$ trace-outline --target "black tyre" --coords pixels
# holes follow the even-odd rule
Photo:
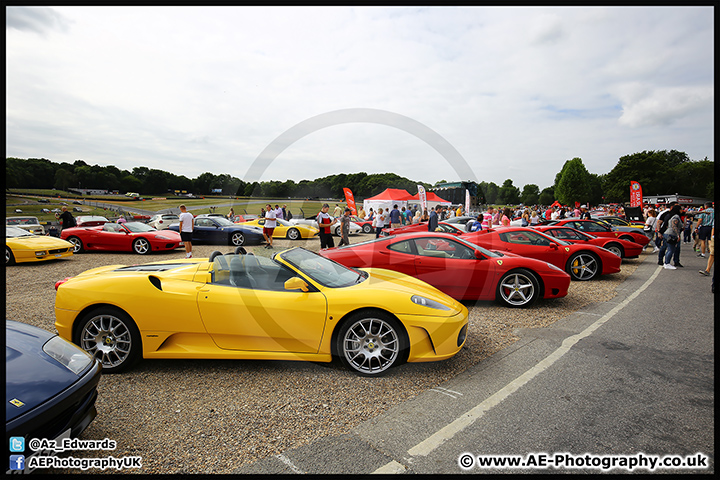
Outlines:
[[[569,273],[573,280],[584,281],[595,279],[600,274],[601,270],[599,259],[594,254],[587,252],[577,252],[567,261],[566,271]]]
[[[6,246],[6,265],[11,265],[15,264],[15,261],[14,256],[10,248]]]
[[[340,236],[342,235],[341,226],[337,226],[334,231],[334,235],[341,237]]]
[[[372,232],[372,226],[369,224],[365,224],[367,225],[363,225],[363,233],[368,234]]]
[[[73,244],[73,252],[74,254],[81,253],[84,251],[84,247],[82,242],[83,241],[79,238],[75,236],[71,236],[66,240]]]
[[[242,246],[245,242],[245,237],[243,233],[239,232],[234,232],[230,237],[230,243],[235,246]]]
[[[530,271],[523,269],[519,269],[505,273],[497,284],[496,300],[508,307],[517,308],[530,306],[536,301],[540,294],[539,282],[536,276]]]
[[[286,237],[291,240],[297,240],[301,238],[301,235],[298,229],[294,228],[290,228],[287,232]]]
[[[398,321],[387,313],[378,311],[356,313],[350,317],[342,324],[336,339],[336,351],[342,362],[346,367],[358,375],[372,377],[384,374],[389,369],[404,362],[407,358],[409,350],[409,342],[406,332]]]
[[[151,252],[151,247],[150,243],[147,239],[143,238],[139,238],[134,240],[132,246],[134,252],[140,255],[145,255]]]
[[[114,307],[105,306],[96,309],[83,316],[76,325],[73,342],[102,362],[103,373],[119,373],[131,367],[141,358],[142,348],[140,334],[133,320],[123,311]]]

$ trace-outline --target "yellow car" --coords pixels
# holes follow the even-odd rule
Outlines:
[[[329,362],[336,356],[352,371],[362,376],[376,376],[403,362],[423,362],[447,359],[456,354],[464,344],[469,313],[465,306],[426,283],[401,273],[380,269],[351,269],[300,247],[284,250],[269,258],[247,254],[238,246],[239,253],[223,255],[215,251],[209,259],[176,259],[141,265],[99,267],[56,283],[55,324],[60,336],[77,344],[101,361],[104,373],[122,372],[140,359],[242,359],[295,360]]]
[[[277,225],[273,232],[272,238],[287,238],[292,240],[305,239],[311,238],[319,234],[319,229],[306,225],[295,225],[285,220],[277,219]],[[241,223],[240,225],[256,226],[257,227],[263,228],[265,223],[265,218],[258,218],[253,220]]]
[[[16,226],[6,226],[6,265],[11,265],[16,263],[44,261],[67,257],[73,255],[73,246],[71,243],[52,236],[36,235]]]

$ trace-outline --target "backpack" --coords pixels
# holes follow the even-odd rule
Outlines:
[[[664,233],[667,228],[669,221],[667,218],[669,211],[670,210],[666,210],[666,211],[662,213],[658,220],[659,221],[661,222],[658,231],[660,234],[664,234]]]

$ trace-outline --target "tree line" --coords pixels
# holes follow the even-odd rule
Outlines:
[[[84,188],[138,192],[144,195],[165,195],[176,190],[202,195],[209,195],[219,190],[223,195],[236,196],[282,198],[342,198],[344,187],[351,188],[355,197],[364,198],[374,196],[388,188],[404,189],[412,193],[422,184],[427,190],[434,185],[405,178],[393,173],[369,174],[364,172],[332,175],[312,180],[247,182],[227,174],[204,173],[193,179],[161,170],[140,166],[128,171],[112,166],[89,165],[82,160],[58,163],[42,158],[21,159],[9,156],[6,160],[6,188],[59,189]],[[535,184],[524,185],[522,190],[514,185],[512,179],[508,179],[500,186],[492,182],[481,181],[476,188],[477,204],[548,205],[556,200],[565,205],[572,205],[576,202],[593,204],[628,202],[630,181],[639,181],[645,194],[679,194],[714,199],[714,162],[707,159],[693,161],[684,152],[664,151],[645,151],[621,157],[612,170],[606,174],[589,173],[580,157],[568,160],[557,174],[553,185],[541,189]]]

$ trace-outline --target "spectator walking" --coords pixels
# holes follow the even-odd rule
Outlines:
[[[667,227],[667,221],[671,217],[666,217],[671,210],[665,206],[657,215],[657,220],[655,224],[656,244],[658,248],[658,265],[664,265],[664,257],[667,250],[667,244],[663,236],[664,232]]]
[[[333,213],[333,217],[337,218],[341,216],[342,214],[342,210],[338,203],[337,205],[336,203]]]
[[[398,228],[402,225],[401,220],[401,213],[399,209],[398,211],[398,208],[397,204],[395,204],[389,215],[390,224],[391,228]]]
[[[704,270],[700,270],[699,273],[705,276],[709,276],[711,268],[714,262],[714,225],[711,231],[711,236],[709,241],[708,250],[708,259],[706,268]]]
[[[708,241],[711,237],[711,234],[714,227],[714,210],[712,207],[712,202],[706,202],[704,211],[698,215],[698,228],[697,226],[698,237],[700,241],[700,250],[699,257],[705,257],[708,243]]]
[[[263,235],[267,243],[268,244],[264,247],[268,249],[273,249],[273,234],[276,227],[277,220],[277,210],[272,208],[271,204],[266,204],[266,211],[264,216],[265,222],[263,228]]]
[[[330,248],[334,247],[334,243],[331,231],[331,226],[337,223],[337,219],[331,217],[328,213],[329,209],[329,205],[326,202],[322,207],[316,218],[320,231],[319,233],[321,245],[321,249]]]
[[[439,219],[438,213],[439,213],[441,207],[437,206],[434,211],[432,209],[429,215],[428,226],[428,231],[433,233],[436,229],[438,225]]]
[[[341,238],[340,242],[338,246],[350,245],[349,238],[350,220],[350,216],[351,212],[350,208],[346,208],[343,215],[340,220],[341,226]]]
[[[503,212],[503,214],[501,218],[501,225],[504,226],[510,226],[511,216],[512,218],[512,212],[510,208],[506,207]]]
[[[654,209],[650,209],[647,213],[647,219],[643,228],[644,232],[648,237],[650,241],[646,247],[646,248],[652,245],[654,249],[652,253],[657,253],[659,250],[655,242],[655,226],[657,219],[657,213]]]
[[[674,259],[676,265],[670,265],[670,259],[674,257],[676,251],[679,247],[683,226],[680,216],[681,211],[679,205],[674,205],[666,215],[667,223],[663,236],[667,245],[667,251],[664,260],[664,269],[676,269],[679,264],[679,256]]]
[[[61,208],[61,213],[56,213],[55,215],[57,219],[61,221],[61,229],[63,230],[67,228],[75,227],[77,223],[76,222],[71,212],[66,208],[68,207],[63,205]]]
[[[186,258],[192,258],[192,243],[194,216],[186,210],[186,206],[183,204],[179,206],[181,212],[179,215],[179,230],[186,253]]]
[[[383,209],[378,207],[378,211],[375,217],[376,234],[376,238],[379,238],[381,232],[385,226],[385,224],[386,214],[383,213]]]

